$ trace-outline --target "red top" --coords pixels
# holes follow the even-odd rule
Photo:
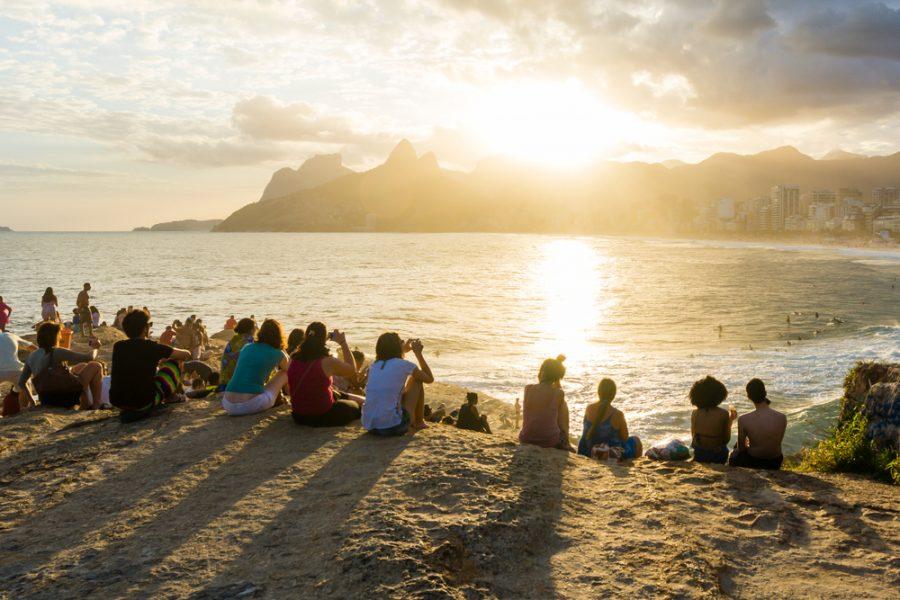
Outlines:
[[[291,393],[291,400],[292,410],[295,414],[309,416],[319,416],[329,411],[334,403],[332,384],[332,377],[326,375],[322,367],[322,358],[312,361],[303,361],[291,360],[288,370],[288,377]]]

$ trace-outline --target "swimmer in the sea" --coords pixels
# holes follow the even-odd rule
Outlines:
[[[791,324],[791,320],[790,315],[787,315],[786,322],[789,326]]]

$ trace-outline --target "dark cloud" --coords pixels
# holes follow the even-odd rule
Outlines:
[[[898,113],[900,100],[900,11],[880,3],[794,0],[701,2],[696,0],[599,3],[582,0],[512,1],[442,0],[455,10],[478,11],[506,27],[509,34],[520,41],[520,59],[508,77],[575,75],[626,110],[643,113],[667,122],[718,128],[827,118],[851,124]],[[542,32],[562,29],[569,33],[555,37],[570,43],[542,47],[543,52],[527,52]]]
[[[713,34],[727,37],[740,38],[745,38],[753,36],[763,31],[776,27],[777,23],[767,12],[767,3],[762,0],[719,0],[716,8],[704,24],[705,30]]]
[[[900,9],[893,9],[882,3],[859,2],[851,4],[842,10],[832,8],[818,11],[799,22],[792,34],[798,46],[806,50],[838,56],[857,57],[877,57],[900,62]]]

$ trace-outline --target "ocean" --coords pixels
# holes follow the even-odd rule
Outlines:
[[[351,345],[372,356],[377,335],[391,330],[422,339],[436,378],[514,401],[535,377],[543,358],[567,355],[564,386],[572,413],[573,431],[579,431],[584,405],[594,400],[599,379],[612,376],[619,386],[617,404],[625,413],[631,430],[649,443],[674,437],[689,438],[688,388],[695,379],[710,374],[724,381],[739,412],[751,408],[742,389],[752,376],[765,380],[774,406],[790,415],[786,451],[793,452],[824,434],[836,415],[842,380],[849,367],[861,358],[900,361],[900,252],[727,242],[631,238],[493,234],[250,233],[238,234],[172,233],[0,233],[0,295],[14,308],[10,330],[23,334],[39,319],[41,294],[51,285],[60,299],[61,312],[70,312],[82,282],[91,281],[93,302],[110,322],[117,308],[129,305],[151,307],[157,335],[169,321],[196,313],[207,322],[211,333],[220,330],[228,315],[278,318],[288,330],[316,320],[346,331]]]

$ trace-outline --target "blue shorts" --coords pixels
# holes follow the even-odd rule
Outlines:
[[[715,449],[706,449],[697,447],[693,447],[694,453],[694,462],[707,463],[725,464],[728,459],[728,450],[726,446],[722,446],[721,448]]]
[[[623,450],[623,459],[634,459],[637,454],[637,450],[638,438],[635,436],[631,436],[622,444]]]
[[[401,422],[393,427],[377,429],[377,428],[369,430],[369,433],[379,436],[386,437],[401,436],[407,433],[410,423],[410,415],[406,409],[402,409],[402,413]]]

